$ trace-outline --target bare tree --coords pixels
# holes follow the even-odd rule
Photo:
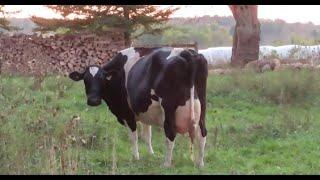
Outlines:
[[[235,66],[242,67],[246,64],[251,61],[257,60],[259,56],[260,29],[260,24],[257,15],[258,5],[229,5],[235,19],[236,23],[233,40],[233,46],[232,51],[231,64]]]

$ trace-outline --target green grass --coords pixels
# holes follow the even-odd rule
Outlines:
[[[320,170],[319,158],[320,154],[320,73],[308,71],[293,72],[289,71],[257,74],[246,72],[238,72],[234,74],[221,76],[212,76],[208,77],[207,100],[207,116],[206,120],[208,132],[207,143],[205,153],[205,167],[201,169],[197,168],[190,159],[189,150],[189,139],[178,134],[173,157],[174,168],[166,168],[162,167],[165,151],[165,136],[161,128],[153,128],[153,144],[155,156],[148,155],[146,145],[140,136],[139,138],[140,161],[134,160],[131,154],[131,147],[128,135],[128,130],[118,123],[105,104],[98,107],[87,107],[83,83],[76,83],[64,77],[53,76],[47,77],[38,87],[35,79],[30,77],[4,76],[0,77],[0,174],[173,174],[319,174]],[[80,122],[73,119],[74,115],[80,116]]]

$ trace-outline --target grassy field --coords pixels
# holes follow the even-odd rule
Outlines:
[[[174,167],[168,169],[162,167],[165,151],[165,137],[163,131],[159,128],[153,128],[153,144],[155,156],[148,155],[146,145],[139,136],[140,161],[134,160],[131,154],[131,147],[126,128],[122,127],[110,112],[105,104],[98,107],[90,107],[86,105],[84,86],[82,82],[76,83],[64,77],[51,76],[45,78],[42,83],[31,77],[0,76],[0,174],[319,174],[320,170],[319,158],[320,154],[320,72],[300,71],[284,71],[259,74],[247,72],[238,72],[234,74],[221,76],[210,76],[208,80],[207,97],[207,116],[206,120],[208,132],[207,144],[205,154],[205,167],[201,169],[195,167],[190,159],[189,148],[189,139],[178,135],[174,152],[173,161]],[[74,119],[73,116],[79,116],[80,120]]]

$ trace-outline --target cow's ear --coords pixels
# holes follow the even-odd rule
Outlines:
[[[84,73],[80,73],[77,71],[75,71],[69,74],[69,78],[75,81],[78,81],[83,79],[84,75]]]

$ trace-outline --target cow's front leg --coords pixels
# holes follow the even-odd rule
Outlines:
[[[138,145],[138,135],[137,130],[133,131],[129,130],[129,134],[132,146],[132,151],[133,155],[136,160],[139,160],[139,156]]]
[[[150,153],[151,155],[155,153],[154,152],[152,146],[152,134],[151,125],[149,125],[143,124],[143,137],[146,143],[147,143],[149,155]]]
[[[133,155],[136,160],[139,160],[138,142],[138,139],[137,126],[135,121],[129,121],[131,122],[126,122],[126,125],[129,129],[129,139],[130,137],[132,147],[132,151]]]
[[[164,165],[166,167],[171,167],[172,165],[172,156],[174,145],[174,143],[176,135],[176,131],[174,117],[175,119],[174,112],[174,108],[164,108],[165,114],[164,128],[166,137],[166,155]]]
[[[172,165],[172,156],[174,145],[174,139],[172,142],[167,136],[166,141],[166,155],[164,165],[164,167],[171,167]]]

